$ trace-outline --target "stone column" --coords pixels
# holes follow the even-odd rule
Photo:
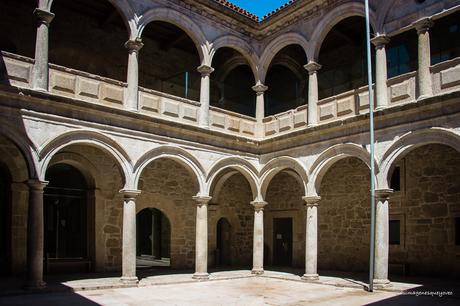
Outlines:
[[[194,279],[209,279],[209,274],[207,273],[208,257],[208,231],[207,208],[208,204],[212,197],[206,196],[194,196],[193,199],[197,202],[196,221],[196,240],[195,245],[196,249],[195,254],[196,255],[195,262],[195,272],[193,276]]]
[[[374,45],[376,49],[376,108],[379,109],[387,107],[389,104],[388,98],[387,77],[387,63],[386,50],[385,46],[391,41],[386,35],[379,35],[371,40]]]
[[[121,282],[128,284],[136,284],[138,280],[136,273],[136,203],[135,205],[136,197],[142,192],[138,190],[120,190],[124,197],[123,210],[122,246],[122,273]]]
[[[125,46],[128,50],[129,55],[128,59],[127,82],[127,88],[125,100],[125,109],[132,111],[139,111],[139,90],[138,81],[139,77],[138,60],[138,55],[140,50],[143,46],[142,40],[139,37],[134,40],[128,40],[125,44]]]
[[[200,98],[199,122],[199,126],[207,128],[209,127],[209,117],[210,95],[210,75],[215,69],[211,67],[203,64],[196,69],[201,75]]]
[[[257,119],[256,129],[255,133],[256,137],[263,137],[264,135],[264,129],[263,120],[265,116],[264,103],[264,92],[268,90],[268,87],[260,83],[259,83],[252,87],[252,88],[256,93],[256,121]]]
[[[431,18],[422,18],[413,24],[417,31],[418,37],[418,98],[424,98],[428,97],[432,95],[432,83],[430,70],[431,62],[430,45],[429,30],[433,25]]]
[[[48,91],[49,73],[48,65],[49,35],[49,26],[53,19],[55,15],[48,11],[38,8],[34,9],[34,14],[38,22],[37,26],[37,30],[35,52],[35,61],[32,72],[32,87],[36,90]]]
[[[375,232],[375,255],[374,278],[374,282],[375,286],[380,286],[380,287],[388,285],[390,282],[388,279],[388,268],[389,246],[389,196],[394,190],[390,189],[375,190],[376,205]]]
[[[308,96],[308,126],[313,126],[318,124],[317,104],[318,102],[318,87],[317,72],[322,66],[314,61],[311,61],[303,67],[308,71],[309,75]]]
[[[265,205],[268,203],[264,201],[254,201],[250,204],[254,206],[255,213],[254,211],[254,222],[253,245],[253,265],[252,274],[260,275],[264,273],[263,265],[264,255],[264,223],[263,210]]]
[[[28,224],[27,227],[27,268],[28,278],[26,287],[29,289],[39,289],[43,288],[47,285],[43,280],[44,239],[44,206],[43,199],[44,189],[48,183],[47,181],[33,180],[28,180],[29,190]]]
[[[302,198],[306,203],[307,216],[306,217],[306,224],[305,265],[305,273],[302,277],[302,279],[307,281],[318,280],[319,278],[317,271],[317,238],[318,234],[317,215],[317,208],[321,197],[315,196],[309,197],[307,196]]]

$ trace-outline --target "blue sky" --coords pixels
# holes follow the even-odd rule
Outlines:
[[[285,3],[286,3],[290,0],[226,0],[230,2],[231,2],[240,7],[245,9],[261,18],[268,13],[279,7]]]

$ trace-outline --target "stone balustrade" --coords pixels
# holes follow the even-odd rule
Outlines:
[[[126,83],[55,65],[50,64],[49,91],[53,94],[116,108],[122,109],[127,85]],[[194,126],[198,126],[198,120],[200,103],[153,90],[143,88],[139,88],[139,112],[150,116]],[[323,124],[352,117],[369,112],[369,99],[366,85],[357,89],[352,90],[318,101],[318,123]],[[256,119],[252,117],[210,106],[210,129],[228,134],[253,138],[256,134]],[[293,131],[308,128],[307,104],[295,109],[263,118],[264,137],[273,137]],[[430,67],[434,95],[443,94],[460,89],[460,57],[455,59],[439,63]],[[417,102],[416,71],[390,78],[387,83],[388,87],[389,107],[400,104]],[[31,74],[34,60],[23,56],[2,52],[2,56],[8,78],[9,85],[25,88],[31,88]]]
[[[240,114],[222,109],[215,107],[210,107],[210,129],[217,130],[232,134],[243,136],[248,136],[252,137],[255,136],[256,123],[256,119],[252,117]]]

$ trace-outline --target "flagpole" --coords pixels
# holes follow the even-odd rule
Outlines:
[[[373,292],[374,267],[375,261],[374,249],[375,247],[375,179],[374,156],[375,155],[374,148],[374,100],[372,84],[373,83],[372,76],[371,48],[370,35],[369,5],[369,0],[365,0],[366,33],[367,62],[368,83],[369,99],[370,137],[370,163],[371,197],[370,195],[371,203],[371,212],[370,245],[370,256],[369,279],[369,292]]]

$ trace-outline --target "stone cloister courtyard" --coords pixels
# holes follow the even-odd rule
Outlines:
[[[185,271],[176,271],[164,270],[155,272],[156,276],[150,276],[148,271],[143,278],[139,273],[140,283],[135,287],[121,287],[118,277],[107,277],[99,278],[93,275],[73,275],[66,278],[74,280],[61,281],[67,277],[62,276],[48,279],[48,289],[37,294],[25,294],[19,290],[3,290],[0,296],[0,305],[35,305],[39,306],[64,305],[68,306],[83,305],[189,305],[346,305],[458,305],[460,284],[439,279],[405,278],[404,283],[394,279],[391,287],[368,293],[364,274],[322,271],[319,281],[309,283],[302,281],[298,275],[302,271],[276,272],[268,268],[262,276],[253,276],[249,270],[240,270],[212,272],[208,281],[191,280],[192,273]],[[8,287],[1,283],[1,289]]]

